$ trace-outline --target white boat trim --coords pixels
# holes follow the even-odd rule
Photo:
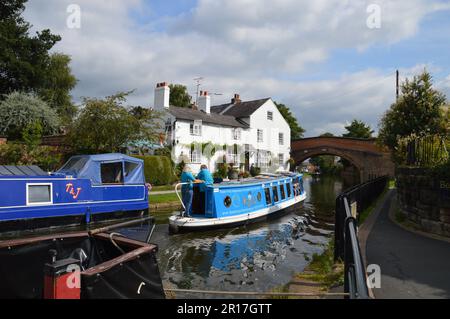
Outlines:
[[[261,209],[252,213],[220,218],[208,218],[182,217],[178,215],[171,216],[169,219],[169,224],[174,226],[186,228],[197,228],[215,226],[225,225],[235,223],[244,222],[248,220],[251,220],[266,216],[284,209],[303,201],[306,199],[306,192],[301,195],[284,202],[279,203],[275,205]]]

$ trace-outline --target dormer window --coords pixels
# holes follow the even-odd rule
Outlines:
[[[269,111],[267,113],[267,120],[273,121],[273,112]]]

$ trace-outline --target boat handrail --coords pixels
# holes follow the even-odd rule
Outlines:
[[[175,191],[178,198],[179,199],[182,206],[184,210],[184,212],[183,211],[182,216],[184,216],[184,213],[186,210],[186,208],[180,195],[178,190],[179,186],[186,185],[194,184],[190,182],[184,182],[186,183],[179,183],[175,185]],[[196,184],[201,184],[205,182],[200,182],[202,183],[194,183]]]

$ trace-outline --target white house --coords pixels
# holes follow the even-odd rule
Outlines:
[[[226,161],[243,170],[249,170],[252,165],[260,167],[263,172],[289,169],[288,161],[290,157],[291,134],[289,125],[278,110],[271,98],[267,98],[253,101],[241,101],[239,95],[236,94],[230,103],[211,107],[211,99],[207,92],[200,92],[197,108],[183,108],[169,105],[170,89],[167,83],[159,83],[155,90],[154,109],[163,111],[163,116],[165,131],[165,143],[173,147],[172,156],[176,164],[182,160],[188,161],[194,170],[198,170],[201,164],[207,164],[213,172],[219,163],[223,162],[224,156]]]

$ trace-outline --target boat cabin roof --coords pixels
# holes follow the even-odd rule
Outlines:
[[[267,174],[241,180],[223,182],[219,184],[210,185],[213,187],[218,187],[223,188],[232,187],[247,186],[257,184],[263,184],[275,182],[282,181],[303,176],[303,174],[290,173],[288,174]]]
[[[40,168],[40,167],[33,165],[24,166],[8,165],[0,165],[0,176],[5,176],[9,177],[12,176],[47,176],[49,175]]]
[[[57,174],[69,175],[78,178],[90,179],[94,185],[109,184],[141,184],[145,183],[144,168],[144,162],[142,160],[122,154],[114,153],[110,154],[86,155],[72,156],[62,168],[57,171]]]

